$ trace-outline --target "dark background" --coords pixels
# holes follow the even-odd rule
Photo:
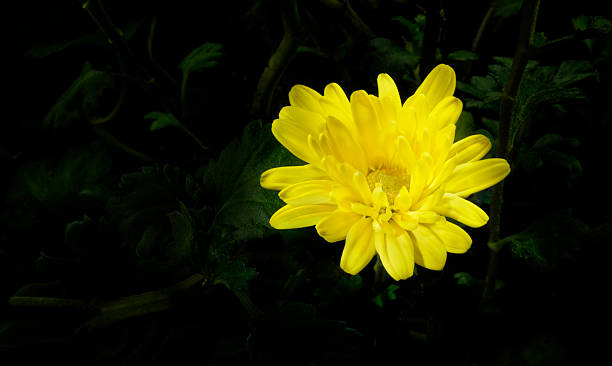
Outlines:
[[[114,24],[125,32],[129,49],[157,84],[151,88],[124,49],[111,45],[79,1],[22,3],[5,11],[4,120],[0,134],[3,203],[0,215],[0,361],[19,362],[60,360],[63,364],[237,364],[328,365],[392,362],[458,365],[585,365],[599,353],[606,337],[607,248],[611,226],[609,185],[610,87],[610,26],[578,29],[572,19],[607,15],[599,1],[542,2],[536,28],[542,44],[561,38],[562,42],[537,54],[524,79],[533,82],[522,88],[517,100],[544,90],[537,78],[569,60],[580,60],[585,75],[564,89],[578,88],[579,94],[545,98],[536,103],[506,184],[501,236],[528,230],[528,238],[502,249],[498,271],[499,289],[490,301],[480,302],[489,253],[486,228],[468,230],[475,243],[466,255],[450,255],[441,273],[419,268],[415,277],[397,283],[388,278],[376,281],[371,263],[359,276],[351,277],[338,268],[342,244],[327,244],[310,228],[278,234],[268,228],[248,226],[240,240],[236,227],[217,229],[216,214],[229,194],[223,189],[253,174],[252,189],[258,190],[258,174],[278,163],[295,164],[269,137],[269,124],[288,103],[287,93],[294,84],[305,84],[320,92],[330,82],[338,82],[348,94],[360,88],[375,94],[377,73],[387,72],[394,78],[404,100],[417,88],[425,68],[444,61],[455,68],[460,83],[456,94],[473,117],[469,132],[495,134],[498,98],[473,94],[474,76],[495,75],[496,56],[513,58],[520,21],[520,1],[431,2],[355,0],[349,4],[372,34],[361,33],[340,10],[327,8],[322,1],[297,1],[302,31],[299,51],[291,58],[272,93],[268,110],[252,108],[260,76],[284,35],[279,0],[229,2],[109,1],[103,4]],[[204,279],[171,299],[98,318],[95,311],[62,304],[18,304],[11,297],[78,299],[99,303],[170,286],[198,272]],[[190,73],[184,108],[166,108],[179,100],[180,63],[190,52],[206,42],[223,45],[215,64]],[[432,43],[439,51],[432,65],[424,64],[411,26],[423,34],[415,17],[443,9],[439,38]],[[175,114],[208,149],[202,149],[184,130],[172,126],[152,131],[146,114],[153,111]],[[469,49],[488,7],[496,8],[475,52],[477,60],[448,57],[453,51]],[[64,98],[87,63],[102,76],[84,82],[70,98]],[[121,98],[120,110],[100,128],[90,126],[89,117],[107,115]],[[278,201],[258,191],[266,201],[244,215],[280,207]],[[148,57],[147,43],[153,19],[156,23],[152,51],[158,70]],[[487,211],[488,196],[486,191],[473,199]],[[262,167],[244,157],[265,157]],[[198,250],[184,251],[177,243],[187,242]],[[489,90],[501,92],[501,82]]]

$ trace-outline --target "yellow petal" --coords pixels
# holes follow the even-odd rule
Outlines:
[[[432,106],[434,106],[444,98],[453,95],[456,83],[456,78],[454,70],[449,66],[444,64],[440,64],[431,71],[415,93],[415,95],[424,94],[428,99]]]
[[[489,218],[487,214],[479,207],[473,203],[455,194],[450,193],[446,193],[435,208],[436,212],[440,214],[454,219],[470,227],[480,227],[486,224]]]
[[[367,182],[367,179],[365,175],[358,171],[355,171],[353,175],[353,181],[355,190],[358,194],[364,204],[368,205],[372,203],[371,197],[372,197],[371,191]]]
[[[398,165],[403,167],[407,170],[412,170],[416,163],[416,159],[415,154],[407,138],[403,136],[398,136],[395,141],[395,148],[396,152],[395,156],[393,160],[393,165]]]
[[[309,180],[318,180],[326,178],[326,174],[321,170],[310,165],[306,165],[302,166],[290,166],[273,168],[266,171],[260,176],[260,184],[263,188],[273,190],[281,190],[290,185]]]
[[[386,235],[392,240],[388,240],[387,248],[393,267],[398,275],[399,279],[406,279],[412,276],[414,271],[414,246],[412,240],[408,234],[403,232],[396,236],[389,234]]]
[[[458,141],[453,144],[449,152],[449,156],[456,156],[459,165],[460,164],[478,160],[487,154],[491,147],[491,143],[487,137],[483,135],[478,134],[476,135],[472,135]]]
[[[324,99],[329,101],[335,104],[342,112],[348,116],[350,116],[350,103],[344,91],[338,84],[334,83],[330,83],[325,87],[324,92]]]
[[[381,159],[382,153],[378,141],[378,136],[380,135],[378,119],[375,109],[369,97],[365,91],[362,90],[354,92],[351,96],[351,106],[353,117],[358,134],[358,141],[364,150],[368,158],[370,165],[374,165],[376,161]]]
[[[289,100],[291,105],[299,107],[306,110],[318,113],[323,114],[323,111],[319,102],[321,95],[314,90],[306,86],[302,85],[296,85],[291,88],[289,95]]]
[[[398,111],[401,107],[401,99],[396,85],[392,78],[386,73],[382,73],[377,76],[378,94],[381,99],[388,97],[390,98],[393,107]]]
[[[327,204],[332,202],[332,190],[334,183],[330,180],[309,180],[288,186],[279,192],[279,196],[285,203],[293,205]]]
[[[410,182],[410,186],[409,190],[412,196],[413,202],[421,200],[420,199],[424,189],[428,186],[429,182],[429,178],[431,174],[431,157],[425,154],[416,162],[414,170],[411,175]]]
[[[397,197],[395,199],[394,204],[396,208],[397,209],[402,212],[410,210],[410,208],[412,204],[412,196],[408,190],[405,186],[402,186],[402,187],[398,193]]]
[[[392,220],[403,229],[410,231],[414,229],[418,226],[419,222],[417,217],[416,216],[405,213],[396,213],[392,216]]]
[[[371,193],[372,201],[375,207],[379,208],[383,207],[387,207],[389,205],[387,196],[385,192],[383,191],[382,186],[380,183],[376,183],[376,187],[372,190],[372,195]]]
[[[320,156],[309,146],[308,141],[309,133],[298,123],[288,120],[281,120],[277,119],[272,124],[272,132],[278,141],[294,155],[305,162],[316,164],[320,161]]]
[[[428,227],[428,225],[420,225],[415,229],[411,231],[411,232],[414,237],[415,257],[415,262],[421,266],[433,270],[442,270],[445,264],[447,253],[445,246],[441,241]]]
[[[462,197],[466,197],[473,193],[483,190],[496,184],[508,175],[510,171],[510,167],[506,160],[498,158],[491,158],[462,164],[458,166],[448,180],[446,187],[446,192],[454,193]]]
[[[396,236],[395,230],[374,232],[376,252],[379,256],[384,267],[390,276],[397,281],[408,278],[413,275],[414,265],[414,249],[410,237],[405,232]]]
[[[349,230],[362,216],[350,212],[336,211],[320,221],[315,227],[319,235],[329,242],[336,242],[345,239]]]
[[[320,204],[322,205],[306,205],[300,206],[286,205],[274,213],[270,219],[270,225],[276,229],[289,229],[306,227],[315,225],[324,218],[337,209],[336,205]]]
[[[463,106],[461,100],[453,96],[446,96],[433,108],[428,117],[428,125],[430,125],[436,129],[441,129],[451,124],[455,124],[461,114]]]
[[[279,120],[289,120],[305,131],[305,134],[311,134],[316,136],[325,129],[325,118],[320,114],[294,106],[287,106],[282,108],[279,114]]]
[[[472,243],[472,239],[463,229],[456,225],[447,221],[440,221],[440,222],[430,225],[431,230],[443,243],[448,252],[458,254],[465,253],[470,247]]]
[[[369,218],[360,218],[349,230],[346,237],[346,242],[342,254],[340,265],[343,270],[354,275],[360,272],[371,260],[376,253],[372,229],[372,220]]]
[[[365,173],[368,169],[367,161],[363,150],[360,145],[356,143],[348,128],[339,120],[331,115],[327,121],[327,130],[330,141],[331,149],[339,162],[346,162],[354,167],[358,170]]]

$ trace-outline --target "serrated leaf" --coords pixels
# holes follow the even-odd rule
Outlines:
[[[579,31],[583,31],[586,30],[589,25],[589,17],[585,15],[581,15],[572,19],[573,28]]]
[[[523,0],[494,0],[492,6],[494,10],[494,15],[505,18],[513,16],[519,12],[522,5]]]
[[[266,170],[277,166],[298,165],[304,164],[291,154],[275,140],[268,125],[262,126],[259,121],[249,123],[245,128],[240,142],[234,141],[224,150],[216,161],[212,161],[205,169],[203,175],[204,189],[212,193],[217,197],[214,227],[223,237],[236,240],[246,240],[262,237],[269,227],[268,221],[272,213],[282,205],[276,192],[265,190],[259,184],[260,175]]]
[[[560,87],[564,87],[581,80],[591,76],[595,75],[592,65],[588,61],[582,60],[566,60],[561,63],[555,75],[553,80],[556,85]]]
[[[511,236],[509,238],[513,256],[520,258],[540,267],[549,267],[554,266],[560,262],[571,258],[578,249],[589,229],[587,225],[581,221],[568,215],[554,214],[549,213],[542,216],[535,221],[532,225],[522,232]]]
[[[48,208],[59,209],[71,206],[79,202],[102,203],[108,195],[108,175],[110,171],[112,162],[104,146],[98,142],[94,142],[86,147],[76,147],[65,153],[59,160],[47,159],[26,164],[18,171],[16,189],[9,194],[9,201],[16,200],[24,196],[31,196]]]
[[[474,61],[479,59],[479,57],[477,53],[467,50],[458,50],[448,54],[447,58],[451,60],[464,61]]]
[[[150,131],[153,131],[171,126],[178,127],[182,127],[181,123],[179,122],[173,114],[154,111],[149,113],[143,117],[148,120],[152,120],[150,127]]]

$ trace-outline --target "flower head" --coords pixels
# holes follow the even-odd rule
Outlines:
[[[439,65],[431,72],[412,96],[402,103],[397,87],[389,74],[378,75],[378,97],[361,90],[353,92],[349,100],[340,86],[334,83],[327,85],[323,95],[303,85],[295,85],[289,93],[290,106],[284,107],[272,125],[272,131],[277,140],[307,165],[279,167],[264,172],[261,177],[261,187],[280,191],[279,196],[286,204],[270,218],[270,225],[278,230],[314,226],[321,237],[330,242],[345,241],[340,264],[342,270],[357,275],[377,254],[390,276],[397,280],[412,276],[415,264],[434,270],[442,270],[448,253],[464,253],[471,247],[471,237],[461,228],[445,219],[449,217],[471,227],[480,227],[487,223],[488,215],[465,197],[496,184],[509,174],[510,168],[505,159],[480,159],[490,150],[491,142],[484,135],[472,135],[454,143],[455,124],[462,110],[462,102],[453,96],[456,81],[453,69],[446,65]]]

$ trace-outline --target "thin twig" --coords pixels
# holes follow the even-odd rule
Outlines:
[[[500,105],[499,130],[496,142],[496,156],[507,159],[510,145],[511,127],[519,87],[528,61],[529,51],[532,45],[540,0],[526,0],[523,4],[521,11],[522,16],[515,54],[510,75],[504,87]],[[490,208],[489,243],[498,243],[500,239],[500,227],[504,182],[502,181],[493,187]],[[500,246],[491,245],[490,255],[483,294],[482,301],[486,302],[492,297],[495,286],[499,258]]]

